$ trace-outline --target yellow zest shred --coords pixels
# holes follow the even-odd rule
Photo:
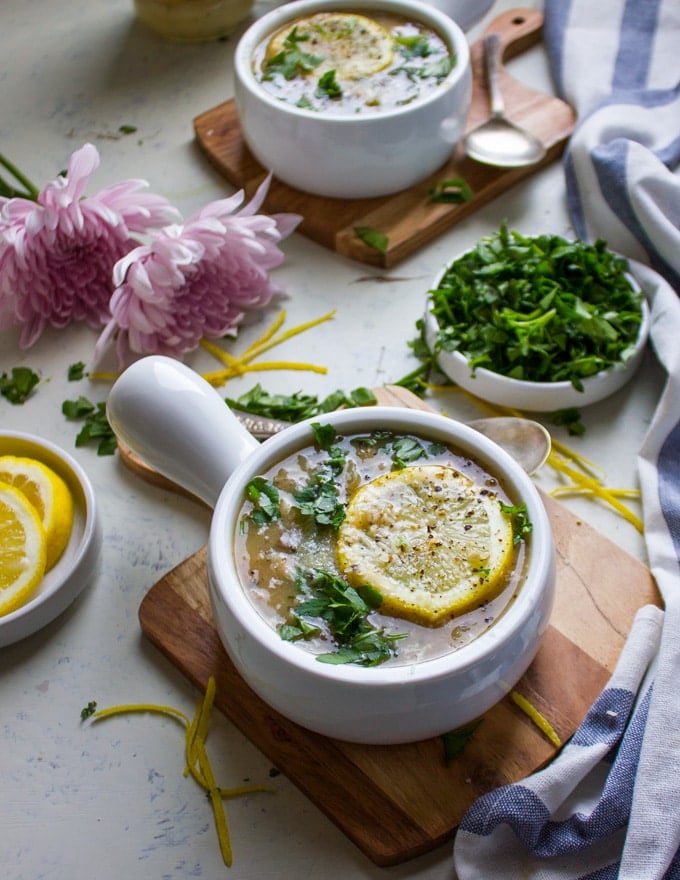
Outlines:
[[[222,788],[217,785],[205,744],[216,690],[215,678],[211,676],[208,681],[205,694],[197,705],[192,720],[182,711],[170,706],[146,703],[138,704],[124,704],[95,711],[91,717],[93,721],[130,713],[151,713],[162,714],[178,721],[185,727],[185,749],[186,765],[184,771],[185,776],[191,775],[198,785],[208,793],[213,811],[220,850],[226,867],[232,865],[233,857],[229,831],[223,803],[224,799],[255,793],[274,791],[270,785],[249,785],[230,788]]]
[[[295,326],[281,333],[277,333],[285,321],[286,314],[283,310],[277,317],[271,326],[238,357],[233,356],[214,343],[207,340],[202,340],[201,346],[226,366],[224,370],[203,374],[204,379],[214,386],[220,386],[230,379],[248,372],[254,372],[268,370],[302,370],[325,374],[328,368],[304,362],[296,362],[280,361],[252,363],[255,358],[285,341],[334,317],[335,309],[325,315]]]
[[[622,498],[640,498],[639,490],[631,489],[612,489],[603,484],[603,470],[597,465],[575,451],[567,445],[551,437],[551,451],[545,463],[571,481],[570,485],[555,488],[549,493],[554,496],[573,494],[581,494],[596,498],[608,505],[641,533],[645,532],[642,520],[621,501]],[[466,390],[455,385],[455,390],[477,406],[490,416],[509,416],[526,417],[524,413],[516,409],[497,406],[482,400]]]
[[[571,466],[561,457],[551,452],[547,461],[555,469],[569,478],[578,489],[584,489],[607,504],[615,510],[641,533],[645,532],[644,527],[641,519],[620,501],[618,497],[597,479],[582,472]]]
[[[514,689],[511,693],[511,697],[513,701],[531,720],[541,731],[552,744],[559,748],[562,744],[561,740],[552,726],[542,714],[523,696]]]
[[[280,333],[287,314],[283,309],[268,329],[238,356],[231,354],[212,341],[203,339],[200,344],[202,348],[214,357],[223,365],[223,369],[202,374],[203,378],[215,387],[223,386],[228,380],[247,373],[274,370],[283,370],[306,371],[324,374],[328,372],[327,367],[300,361],[274,361],[253,363],[254,359],[276,346],[333,318],[336,313],[335,309],[319,317],[302,323]],[[93,372],[88,374],[90,380],[113,382],[119,377],[120,373],[102,372]]]

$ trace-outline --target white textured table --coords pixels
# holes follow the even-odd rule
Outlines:
[[[95,333],[77,326],[46,333],[32,350],[21,352],[16,331],[0,332],[0,374],[22,363],[41,373],[44,382],[23,407],[0,400],[0,424],[6,428],[38,432],[74,454],[93,481],[103,514],[104,544],[99,574],[67,613],[39,633],[0,652],[0,874],[5,880],[221,877],[229,874],[220,859],[209,802],[190,779],[183,778],[183,732],[173,721],[141,714],[82,727],[79,710],[91,699],[102,705],[136,702],[166,703],[191,713],[199,694],[141,637],[136,613],[142,598],[159,577],[206,542],[210,515],[194,504],[140,483],[113,457],[98,457],[93,447],[73,448],[78,427],[61,416],[61,402],[81,394],[102,401],[107,386],[67,382],[66,367],[79,360],[90,362]],[[40,185],[64,167],[71,152],[88,140],[96,145],[103,159],[89,190],[129,177],[142,177],[179,207],[184,215],[231,190],[208,166],[193,144],[192,118],[232,95],[231,58],[235,40],[186,47],[161,41],[134,20],[131,0],[3,0],[0,12],[0,149]],[[304,373],[255,374],[229,384],[223,393],[236,397],[259,380],[270,391],[323,393],[396,380],[416,366],[408,348],[430,279],[443,263],[497,228],[502,218],[526,234],[548,231],[570,236],[561,169],[556,163],[526,184],[501,197],[388,273],[347,261],[297,235],[285,242],[286,262],[275,274],[288,290],[286,327],[337,309],[334,320],[285,345],[278,354],[293,359],[302,347],[306,359],[329,367],[327,376]],[[233,876],[243,880],[398,878],[449,880],[452,876],[449,846],[394,869],[377,869],[283,776],[276,776],[274,793],[227,802],[234,849]],[[660,372],[650,354],[633,384],[603,404],[585,411],[586,435],[573,441],[553,427],[556,435],[605,468],[609,485],[636,486],[635,458],[661,387]],[[228,722],[216,714],[208,743],[218,780],[225,785],[269,781],[269,763]],[[644,560],[641,535],[614,513],[589,501],[571,500],[568,505],[619,544]],[[538,88],[551,90],[544,54],[539,47],[514,62],[513,73]],[[453,393],[442,394],[433,402],[462,418],[477,414]],[[252,340],[277,312],[274,308],[243,336]],[[188,362],[200,370],[214,364],[203,351]],[[537,481],[549,489],[555,479],[546,471]],[[120,126],[135,126],[135,134],[121,135]],[[498,2],[490,15],[514,4]]]

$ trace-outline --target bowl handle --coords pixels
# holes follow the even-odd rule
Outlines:
[[[107,416],[115,434],[147,464],[214,507],[223,486],[235,469],[260,443],[243,427],[214,388],[189,367],[169,357],[150,356],[141,359],[126,369],[113,385],[107,400]]]

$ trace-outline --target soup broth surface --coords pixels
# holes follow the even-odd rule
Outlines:
[[[370,114],[392,110],[428,95],[440,85],[455,64],[455,59],[443,39],[433,30],[420,22],[381,12],[369,14],[337,12],[317,14],[295,20],[264,40],[255,50],[252,69],[258,81],[274,98],[308,110],[341,115]]]
[[[329,452],[313,445],[295,452],[261,476],[278,492],[277,504],[280,516],[268,522],[255,522],[257,505],[248,499],[244,501],[235,533],[235,558],[241,581],[249,599],[272,628],[279,629],[290,621],[301,598],[295,576],[301,571],[324,570],[343,578],[336,547],[338,529],[332,525],[319,525],[313,517],[302,513],[295,495],[315,482],[319,473],[327,472]],[[527,547],[521,540],[513,548],[513,560],[494,598],[437,626],[429,626],[406,619],[388,616],[375,609],[370,615],[370,621],[386,633],[404,635],[396,643],[396,655],[387,661],[391,664],[406,664],[438,657],[466,645],[490,627],[511,603],[519,587],[526,563]],[[394,449],[420,446],[424,450],[417,463],[435,464],[453,468],[508,505],[514,504],[497,480],[476,462],[454,450],[437,443],[410,436],[396,438],[403,446],[393,443],[395,435],[379,435],[393,438],[388,442],[374,442],[366,435],[338,436],[332,444],[343,452],[344,464],[333,480],[339,505],[347,505],[360,487],[398,468],[408,467],[409,463],[400,461]],[[319,634],[295,642],[300,648],[316,654],[331,652],[336,648],[332,635],[319,619]]]

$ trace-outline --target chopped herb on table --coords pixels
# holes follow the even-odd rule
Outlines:
[[[627,360],[631,354],[641,325],[643,294],[635,290],[627,276],[628,262],[609,251],[601,239],[592,244],[581,241],[570,242],[556,235],[524,236],[504,226],[448,266],[437,288],[430,291],[431,311],[440,326],[434,356],[440,351],[458,351],[467,358],[473,372],[478,366],[516,379],[543,382],[569,381],[580,391],[583,379]]]
[[[98,455],[109,455],[115,453],[117,446],[116,438],[106,416],[106,402],[92,403],[86,398],[82,396],[75,400],[67,400],[62,403],[62,413],[69,421],[83,421],[84,425],[76,438],[75,445],[80,447],[90,443],[96,443]]]
[[[32,369],[25,367],[14,367],[9,374],[3,372],[0,376],[0,394],[13,404],[21,404],[25,402],[39,381],[39,376]]]
[[[308,395],[298,392],[288,395],[267,393],[258,383],[253,388],[236,399],[226,398],[226,402],[231,408],[256,415],[293,422],[334,411],[345,406],[351,407],[375,405],[377,401],[372,391],[364,387],[356,388],[347,394],[339,389],[321,400],[316,395]]]
[[[368,246],[382,253],[386,252],[389,244],[389,240],[387,235],[371,227],[365,226],[354,227],[355,234]]]

